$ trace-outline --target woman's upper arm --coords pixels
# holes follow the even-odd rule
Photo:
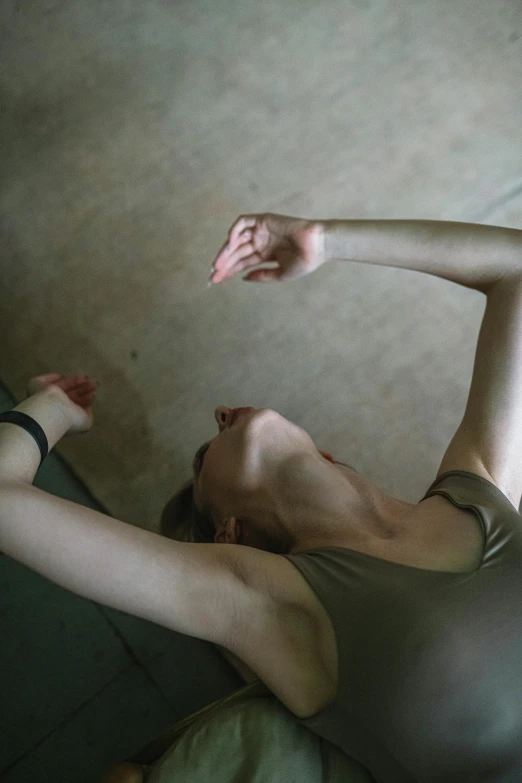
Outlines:
[[[464,417],[448,447],[436,476],[451,470],[465,470],[482,476],[496,485],[518,510],[522,495],[522,274],[506,277],[492,286],[488,293],[485,311],[479,334],[470,390]]]
[[[195,544],[175,541],[120,521],[97,511],[47,493],[27,483],[0,483],[0,550],[59,585],[86,598],[156,623],[179,632],[229,647],[234,636],[243,632],[242,623],[250,622],[248,609],[252,591],[238,573],[236,546],[221,544]]]

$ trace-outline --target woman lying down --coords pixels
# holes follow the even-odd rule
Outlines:
[[[161,536],[36,489],[31,483],[42,460],[63,435],[90,430],[96,382],[84,376],[43,375],[29,381],[29,397],[10,412],[0,415],[0,550],[60,585],[95,601],[218,645],[246,680],[259,679],[298,722],[360,763],[377,783],[464,783],[520,783],[522,776],[522,527],[520,518],[522,439],[522,231],[487,226],[429,221],[320,221],[265,214],[241,216],[234,224],[212,267],[211,284],[219,284],[245,272],[249,282],[294,281],[337,259],[405,268],[441,277],[485,294],[486,303],[466,410],[431,485],[417,504],[395,499],[353,468],[318,450],[308,433],[270,408],[216,406],[216,435],[195,454],[192,479],[165,508]],[[128,765],[115,774],[142,774]],[[266,261],[277,266],[253,269]]]

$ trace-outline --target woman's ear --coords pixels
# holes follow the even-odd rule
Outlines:
[[[241,537],[241,525],[239,521],[235,517],[231,517],[225,522],[226,539],[226,543],[234,544],[238,544]]]
[[[225,520],[224,520],[218,524],[214,540],[216,543],[239,544],[242,530],[241,528],[241,524],[235,517],[231,517]]]

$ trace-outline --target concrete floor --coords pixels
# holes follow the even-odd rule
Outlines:
[[[244,685],[213,646],[84,599],[63,589],[0,553],[0,623],[2,642],[0,649],[0,782],[14,783],[94,783],[105,768],[128,757],[175,722]],[[98,510],[105,511],[61,458],[52,452],[37,473],[35,485],[48,492]],[[0,387],[0,412],[11,409],[16,403],[5,388]]]

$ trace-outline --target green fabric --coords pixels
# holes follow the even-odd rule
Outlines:
[[[260,683],[255,683],[205,709],[183,721],[184,730],[146,775],[146,783],[175,783],[189,780],[193,783],[289,783],[372,783],[373,779],[359,763],[347,757],[342,751],[302,726],[291,712]]]

